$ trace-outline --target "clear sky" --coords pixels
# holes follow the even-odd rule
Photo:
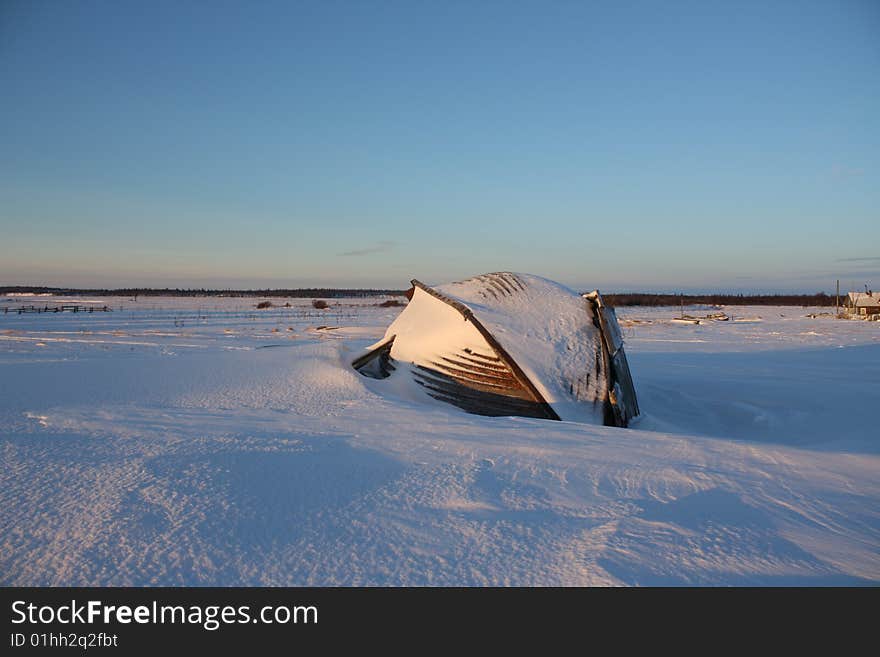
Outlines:
[[[877,0],[634,2],[331,1],[299,2],[0,0],[0,284],[291,287],[317,285],[405,287],[411,277],[437,283],[487,271],[510,270],[540,274],[578,287],[612,290],[832,291],[835,280],[880,288],[880,4]]]

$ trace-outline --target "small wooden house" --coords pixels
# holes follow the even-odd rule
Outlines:
[[[865,292],[849,292],[847,297],[846,306],[849,314],[861,317],[867,317],[880,314],[880,293],[875,294],[871,291]]]
[[[598,291],[582,296],[558,284],[536,276],[501,271],[433,288],[413,279],[409,304],[388,328],[384,337],[351,363],[362,375],[384,380],[388,390],[409,399],[431,399],[449,403],[471,413],[492,416],[522,416],[558,420],[567,420],[624,427],[640,413],[614,310],[604,304]]]

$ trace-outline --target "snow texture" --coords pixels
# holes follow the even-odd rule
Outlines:
[[[1,312],[21,300],[0,298],[0,584],[17,585],[839,585],[880,583],[880,460],[876,415],[880,391],[880,324],[805,317],[811,308],[725,308],[729,315],[754,321],[677,325],[669,322],[681,309],[621,309],[618,313],[643,414],[632,429],[518,418],[471,416],[453,407],[387,395],[381,382],[359,376],[348,363],[381,336],[400,309],[378,307],[373,300],[345,300],[319,312],[306,300],[290,300],[291,307],[256,311],[252,299],[111,299],[112,313],[28,315]]]

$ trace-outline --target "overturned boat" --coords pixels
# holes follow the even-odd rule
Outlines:
[[[615,311],[606,305],[598,291],[581,296],[559,284],[537,276],[500,271],[432,288],[413,279],[409,304],[391,324],[382,339],[351,363],[364,376],[383,380],[399,394],[411,398],[430,398],[451,404],[471,413],[490,416],[522,416],[624,427],[640,413]]]

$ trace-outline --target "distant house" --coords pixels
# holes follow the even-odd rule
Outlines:
[[[863,317],[867,317],[880,314],[880,293],[875,294],[870,290],[866,292],[849,292],[846,301],[846,306],[849,314]]]

